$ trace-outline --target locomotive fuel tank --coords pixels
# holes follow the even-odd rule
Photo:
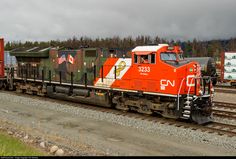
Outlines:
[[[69,94],[70,90],[67,86],[67,88],[65,87],[58,86],[55,88],[55,92],[58,93],[62,93]]]
[[[73,89],[73,94],[77,96],[83,96],[88,97],[89,95],[89,90],[85,89]]]

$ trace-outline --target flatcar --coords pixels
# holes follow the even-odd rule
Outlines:
[[[201,124],[212,121],[212,101],[213,93],[212,84],[208,77],[201,77],[200,63],[187,61],[182,58],[182,49],[178,46],[170,46],[167,44],[161,44],[154,46],[138,46],[133,49],[131,53],[131,57],[126,57],[124,52],[124,57],[116,57],[114,52],[110,53],[108,49],[96,48],[83,48],[76,50],[60,50],[53,48],[40,50],[20,51],[14,51],[9,54],[16,57],[18,66],[16,70],[11,69],[10,74],[12,80],[8,87],[19,92],[24,92],[29,94],[46,95],[53,98],[97,105],[107,107],[111,107],[125,111],[131,110],[146,114],[152,114],[156,113],[168,118],[180,119],[186,119]],[[17,75],[13,74],[15,70]]]
[[[235,87],[236,85],[236,51],[229,51],[227,52],[222,52],[221,55],[221,64],[220,69],[221,67],[220,75],[221,73],[221,77],[220,81],[226,83],[224,82],[229,82],[232,87]]]

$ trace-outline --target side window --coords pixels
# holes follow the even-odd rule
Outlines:
[[[148,55],[141,55],[141,63],[143,63],[148,64],[149,62],[149,60]]]
[[[154,53],[150,53],[152,54],[144,55],[138,55],[134,54],[134,63],[136,64],[140,63],[141,64],[155,64],[156,62],[156,54]]]
[[[134,54],[134,63],[138,63],[138,56]]]
[[[183,54],[178,54],[178,56],[179,60],[183,60],[184,59]]]
[[[151,59],[151,64],[155,64],[156,62],[156,56],[154,55],[157,55],[153,53],[150,55]]]

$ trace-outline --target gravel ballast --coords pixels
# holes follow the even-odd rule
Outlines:
[[[188,143],[195,143],[207,145],[211,145],[215,146],[219,148],[219,155],[221,150],[228,153],[226,155],[236,155],[236,137],[220,136],[216,134],[211,134],[197,130],[192,130],[187,128],[177,127],[171,125],[156,123],[149,121],[144,121],[140,119],[136,119],[128,117],[112,114],[91,110],[77,107],[69,106],[65,104],[54,103],[52,102],[35,99],[30,98],[26,97],[18,96],[6,93],[0,93],[0,100],[6,102],[11,102],[29,106],[30,107],[36,109],[47,109],[52,111],[70,114],[71,116],[84,118],[86,119],[108,122],[114,124],[119,124],[117,125],[133,128],[141,132],[144,132],[150,134],[162,135],[168,138],[178,139],[178,142],[184,145]],[[105,152],[109,155],[136,155],[134,154],[124,154],[121,152],[114,152],[114,150],[102,146],[98,147],[99,145],[88,139],[86,144],[92,145]],[[0,106],[0,111],[5,113],[5,115],[9,114],[10,110],[4,108],[3,110]],[[235,121],[230,121],[231,124],[235,124]],[[215,120],[220,120],[219,118]],[[15,117],[11,117],[12,119]]]

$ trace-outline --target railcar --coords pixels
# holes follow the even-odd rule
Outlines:
[[[5,86],[6,84],[5,72],[4,61],[4,39],[0,37],[0,88]]]
[[[231,86],[235,87],[236,85],[236,51],[230,51],[228,52],[222,52],[221,55],[221,77],[220,81],[223,82],[229,82]]]
[[[199,63],[201,67],[201,70],[202,76],[210,76],[212,81],[213,86],[215,86],[217,83],[218,79],[218,75],[216,69],[216,64],[215,60],[211,57],[192,57],[190,58],[185,58],[186,60],[195,61]]]
[[[155,46],[138,46],[132,50],[131,57],[127,57],[125,52],[121,53],[123,57],[117,57],[114,51],[111,53],[108,49],[94,48],[83,48],[76,50],[61,50],[53,48],[37,50],[19,51],[10,52],[11,55],[16,57],[18,66],[16,70],[12,69],[9,73],[11,78],[10,88],[19,92],[24,92],[30,94],[45,95],[54,98],[97,105],[107,107],[111,107],[125,111],[131,110],[146,114],[151,114],[156,113],[168,118],[180,119],[186,119],[201,124],[212,121],[212,103],[213,91],[211,81],[209,77],[202,77],[199,63],[187,61],[182,58],[182,51],[180,47],[176,46],[172,47],[167,44],[160,44]],[[16,76],[13,72],[16,71]]]

